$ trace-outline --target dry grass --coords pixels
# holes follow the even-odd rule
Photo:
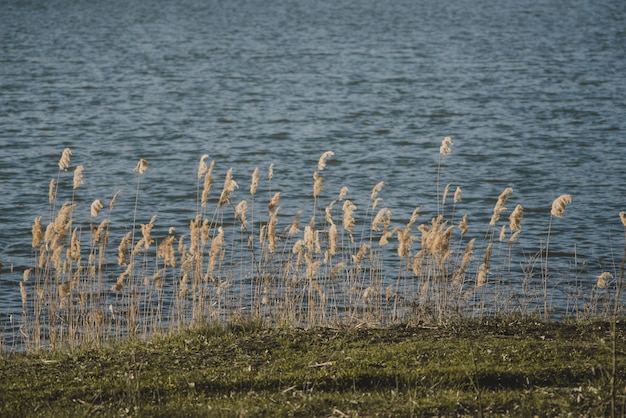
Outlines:
[[[451,210],[446,204],[450,184],[439,194],[440,161],[451,154],[452,141],[448,136],[442,141],[437,172],[437,216],[418,224],[420,209],[416,208],[408,220],[393,220],[391,208],[379,208],[384,181],[373,186],[367,207],[357,207],[345,186],[336,198],[325,202],[323,173],[334,152],[323,152],[314,173],[311,193],[312,213],[287,218],[280,214],[281,192],[268,193],[266,202],[257,191],[265,181],[270,192],[274,168],[271,164],[264,180],[257,167],[251,175],[249,193],[240,188],[229,168],[221,191],[211,199],[215,161],[207,163],[208,155],[201,155],[197,170],[196,217],[189,220],[189,229],[180,235],[170,227],[166,235],[153,234],[156,217],[143,224],[137,222],[137,208],[142,187],[141,180],[150,165],[142,158],[134,168],[137,184],[132,225],[111,225],[111,215],[119,192],[106,203],[98,198],[87,208],[79,207],[74,198],[83,182],[83,164],[74,169],[71,199],[60,201],[59,185],[69,180],[63,175],[71,166],[71,149],[62,151],[57,177],[49,183],[50,218],[46,226],[42,217],[36,217],[32,229],[33,267],[25,272],[19,291],[22,299],[21,337],[28,350],[71,348],[123,339],[177,331],[204,321],[222,323],[244,317],[272,325],[305,326],[382,326],[402,322],[444,322],[453,319],[499,314],[550,315],[549,246],[553,217],[561,217],[573,198],[564,194],[554,201],[548,223],[544,246],[526,260],[513,260],[518,235],[522,232],[522,204],[517,204],[506,222],[499,220],[514,189],[506,188],[498,198],[483,238],[468,238],[469,221],[466,213],[455,223],[462,208],[462,188],[456,187]],[[623,273],[618,265],[612,274],[602,275],[569,313],[604,317],[621,313],[619,294]],[[91,222],[77,225],[74,215],[77,210],[90,210]],[[526,265],[518,280],[511,280],[513,264]],[[626,230],[625,214],[619,216]]]

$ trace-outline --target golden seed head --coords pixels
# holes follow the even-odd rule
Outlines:
[[[345,186],[341,188],[337,201],[342,201],[345,197],[347,194],[349,190],[348,187]]]
[[[626,212],[621,212],[619,213],[620,219],[621,221],[624,226],[626,227]]]
[[[323,189],[323,177],[319,176],[318,172],[315,172],[313,176],[314,180],[313,195],[314,198],[317,198]]]
[[[355,225],[355,220],[352,213],[356,210],[356,206],[349,200],[346,200],[343,205],[343,228],[347,231],[351,233]]]
[[[335,155],[333,151],[328,151],[324,153],[323,153],[320,158],[318,162],[318,171],[323,171],[326,166],[326,162],[328,158]]]
[[[566,205],[570,204],[572,201],[571,195],[567,194],[563,194],[554,200],[552,204],[551,215],[558,217],[562,217],[564,213]]]
[[[148,163],[144,158],[140,159],[138,163],[133,171],[142,174],[148,169]]]
[[[104,206],[101,200],[97,199],[92,202],[90,209],[90,213],[92,217],[96,217]]]
[[[49,194],[48,192],[49,199],[49,203],[53,203],[55,199],[56,195],[56,183],[54,179],[51,179],[50,183],[49,184]]]
[[[247,224],[247,220],[246,218],[248,211],[248,203],[246,200],[242,200],[235,208],[235,213],[236,217],[240,220],[241,224],[241,228],[242,230],[246,229]]]
[[[70,157],[72,153],[70,148],[65,148],[59,161],[59,166],[60,170],[65,171],[67,171],[69,167],[70,161]]]
[[[209,193],[214,180],[212,174],[214,167],[214,161],[211,161],[210,165],[205,175],[203,189],[201,197],[201,206],[206,207],[207,202]]]
[[[258,167],[255,167],[255,168],[252,175],[252,181],[250,187],[250,194],[252,195],[256,194],[258,186],[259,178],[259,171]]]
[[[465,214],[459,224],[459,228],[460,230],[462,235],[465,235],[468,231],[468,221],[467,214]]]
[[[197,177],[198,181],[199,180],[204,176],[208,169],[208,168],[205,162],[209,155],[204,153],[201,157],[198,168]]]
[[[382,181],[375,186],[374,187],[372,190],[370,197],[371,200],[375,200],[378,194],[382,189],[386,182]]]
[[[109,206],[110,210],[113,210],[115,203],[119,196],[121,191],[117,191],[114,195],[109,203]]]
[[[83,176],[84,166],[82,165],[78,165],[80,166],[77,166],[74,172],[73,183],[73,189],[75,189],[79,187],[79,186],[83,184]]]
[[[458,185],[455,191],[453,201],[455,204],[461,201],[462,199],[462,190]]]
[[[519,204],[515,207],[515,208],[513,212],[511,214],[509,218],[510,223],[509,226],[511,230],[517,230],[521,229],[521,227],[520,223],[523,217],[523,206]]]
[[[275,164],[273,163],[272,162],[269,166],[268,173],[268,180],[272,181],[271,180],[273,179],[274,171]]]
[[[443,155],[450,155],[451,151],[451,147],[453,144],[451,137],[447,136],[448,137],[444,137],[441,143],[440,148],[440,154]]]
[[[222,193],[218,202],[218,208],[224,205],[230,203],[230,197],[233,191],[239,187],[237,183],[233,179],[232,174],[233,170],[231,167],[227,172]]]
[[[597,287],[600,288],[605,288],[609,286],[609,280],[614,277],[613,276],[610,272],[603,272],[598,276],[597,283]]]
[[[43,236],[43,234],[42,217],[36,217],[32,229],[32,248],[37,248],[40,246]]]

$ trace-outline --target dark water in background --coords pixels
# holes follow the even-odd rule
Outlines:
[[[196,173],[199,157],[206,152],[216,163],[217,190],[227,169],[233,166],[235,179],[242,186],[234,200],[245,198],[253,168],[276,164],[272,189],[282,191],[281,215],[286,225],[298,208],[311,209],[312,172],[321,153],[328,150],[336,152],[324,172],[328,202],[344,186],[350,187],[350,196],[364,211],[371,188],[380,181],[388,182],[381,194],[397,225],[405,222],[415,206],[422,206],[422,223],[436,212],[436,177],[440,139],[449,135],[454,139],[453,153],[443,161],[441,183],[463,188],[463,200],[457,211],[469,214],[473,236],[483,237],[496,199],[505,186],[514,188],[508,207],[521,203],[526,208],[520,244],[527,253],[535,253],[546,234],[552,200],[562,193],[572,194],[574,202],[553,225],[552,251],[566,255],[564,264],[573,263],[572,253],[588,263],[589,279],[613,266],[613,258],[621,257],[624,232],[617,213],[626,209],[626,1],[523,1],[379,1],[368,0],[304,1],[259,0],[115,1],[4,1],[0,2],[0,259],[4,264],[0,308],[3,318],[20,311],[19,283],[23,270],[31,265],[30,230],[34,217],[47,214],[48,183],[57,173],[62,148],[72,148],[72,167],[83,163],[85,182],[77,191],[77,217],[86,221],[92,199],[108,200],[118,190],[122,191],[116,211],[122,229],[132,221],[135,181],[132,171],[140,157],[151,163],[142,181],[138,219],[143,223],[156,213],[158,229],[176,226],[182,234],[195,213]],[[71,172],[61,178],[71,188]],[[64,190],[59,197],[70,199],[72,190]]]

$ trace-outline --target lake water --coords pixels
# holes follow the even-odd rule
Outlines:
[[[48,182],[57,175],[59,158],[64,147],[72,148],[72,168],[83,163],[85,184],[76,190],[77,220],[89,221],[89,203],[98,198],[106,202],[121,189],[117,212],[128,226],[135,200],[136,176],[131,172],[141,157],[151,164],[142,181],[138,219],[143,224],[156,214],[161,231],[172,225],[183,231],[195,213],[196,171],[200,155],[207,153],[216,164],[217,187],[230,166],[241,188],[235,199],[244,198],[253,168],[276,164],[272,189],[281,191],[281,221],[288,225],[295,210],[311,208],[312,175],[322,152],[335,151],[324,172],[328,202],[344,185],[350,188],[349,196],[363,210],[372,187],[380,181],[387,182],[381,194],[398,225],[405,223],[415,206],[422,206],[421,222],[427,222],[437,211],[437,170],[440,141],[447,135],[454,141],[451,155],[442,158],[441,183],[463,188],[463,199],[455,211],[468,214],[473,236],[483,237],[497,196],[508,186],[514,189],[507,207],[522,204],[525,208],[519,252],[533,255],[545,240],[553,198],[565,193],[574,197],[563,218],[553,220],[550,248],[558,265],[586,264],[585,277],[591,280],[604,270],[614,272],[624,249],[624,232],[618,214],[626,209],[626,6],[623,0],[521,1],[297,0],[69,1],[7,0],[0,2],[0,259],[4,265],[1,278],[0,317],[4,324],[22,311],[18,284],[25,269],[33,265],[30,231],[34,217],[48,215]],[[71,198],[71,172],[61,179],[67,186],[60,196]]]

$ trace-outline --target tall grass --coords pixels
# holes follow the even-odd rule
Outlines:
[[[152,233],[159,219],[155,216],[143,223],[137,218],[144,174],[150,167],[142,158],[135,168],[136,183],[135,202],[130,225],[112,225],[111,217],[119,192],[110,198],[107,205],[99,198],[84,209],[74,200],[82,185],[83,165],[75,167],[71,197],[59,196],[59,185],[68,180],[64,174],[71,166],[71,149],[63,150],[56,178],[49,185],[49,219],[35,218],[32,229],[33,267],[25,271],[20,287],[22,301],[21,336],[27,350],[69,348],[176,331],[204,321],[224,322],[244,317],[264,322],[267,326],[380,326],[407,321],[441,322],[456,318],[501,314],[549,315],[549,248],[553,217],[561,217],[572,196],[562,195],[553,202],[543,247],[524,261],[513,260],[518,237],[523,231],[523,205],[517,204],[507,219],[501,220],[514,189],[507,187],[497,199],[488,225],[471,227],[486,233],[469,238],[470,219],[462,211],[462,189],[457,186],[451,207],[446,205],[450,184],[440,193],[441,161],[451,154],[452,141],[448,136],[442,141],[436,178],[437,215],[420,223],[420,207],[414,209],[409,219],[393,220],[391,208],[381,207],[384,182],[373,185],[366,207],[357,207],[346,186],[333,198],[324,197],[326,163],[335,153],[323,152],[313,173],[310,214],[304,210],[289,218],[280,215],[282,192],[273,190],[273,164],[263,176],[259,167],[253,171],[247,193],[234,178],[234,169],[228,169],[220,192],[212,190],[216,180],[213,176],[215,160],[207,164],[208,155],[201,155],[196,174],[196,214],[189,222],[188,230],[180,233],[164,225],[160,234]],[[584,302],[586,314],[620,314],[622,307],[620,296],[624,262],[613,274],[601,276]],[[91,221],[82,224],[74,220],[76,211],[88,211]],[[511,267],[519,263],[526,266],[521,272]]]

